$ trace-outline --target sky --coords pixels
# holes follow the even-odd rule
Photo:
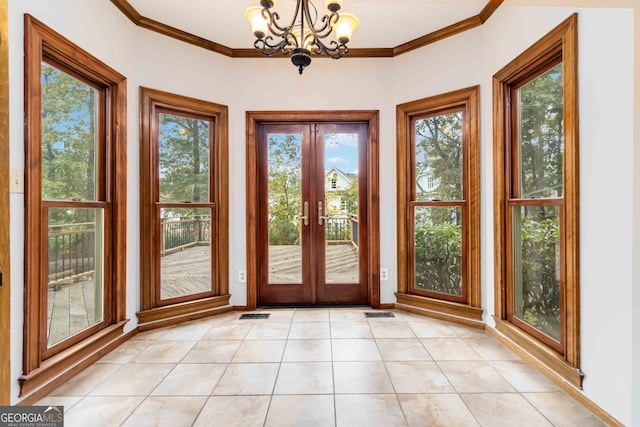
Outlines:
[[[346,173],[358,173],[357,157],[358,151],[358,134],[353,134],[325,134],[325,169],[330,169],[334,167]]]

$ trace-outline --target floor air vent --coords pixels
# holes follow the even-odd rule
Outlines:
[[[364,312],[365,318],[391,318],[395,317],[393,313],[391,312]]]
[[[270,317],[270,313],[248,313],[244,314],[242,314],[239,319],[267,319]]]

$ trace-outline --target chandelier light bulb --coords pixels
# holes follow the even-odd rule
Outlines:
[[[359,21],[357,17],[351,14],[347,13],[341,13],[339,16],[339,20],[334,25],[334,29],[336,33],[336,38],[340,44],[341,43],[346,44],[351,40],[352,34],[359,25]]]
[[[253,34],[259,39],[261,39],[265,37],[268,31],[268,20],[263,17],[262,12],[263,8],[260,6],[249,7],[245,12],[245,17],[251,24]]]

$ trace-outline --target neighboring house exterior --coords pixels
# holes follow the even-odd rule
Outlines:
[[[327,205],[326,210],[327,212],[340,213],[346,213],[346,207],[342,200],[341,196],[338,194],[331,196],[331,193],[338,193],[347,190],[354,180],[357,180],[357,174],[353,173],[347,173],[337,168],[333,167],[332,168],[325,170],[325,196]]]

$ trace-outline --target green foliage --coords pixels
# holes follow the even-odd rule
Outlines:
[[[563,102],[562,63],[520,88],[519,93],[520,112],[519,121],[521,197],[557,197],[562,195],[563,177]]]
[[[462,291],[461,283],[462,275],[462,244],[461,225],[456,225],[450,221],[427,221],[416,224],[414,240],[415,266],[415,288],[424,290],[454,295],[461,295]]]
[[[160,156],[159,160],[160,176],[160,199],[164,202],[209,202],[209,168],[210,123],[208,121],[170,114],[160,114]]]
[[[418,200],[438,199],[443,200],[459,200],[463,198],[462,191],[462,112],[450,113],[452,114],[439,115],[415,121],[416,143],[416,177],[425,176],[432,180],[435,185],[435,190],[428,194],[418,194]]]
[[[46,63],[42,63],[42,197],[46,200],[96,200],[96,160],[95,156],[96,138],[96,90],[75,78]],[[87,213],[85,209],[70,210],[56,209],[49,219],[49,224],[59,224],[87,221]]]
[[[269,197],[269,244],[274,245],[293,245],[299,243],[299,220],[295,218],[302,213],[301,194],[301,147],[299,135],[284,134],[280,135],[276,134],[269,137],[269,168],[268,173],[269,181],[268,185]]]
[[[415,285],[418,289],[458,296],[462,295],[462,239],[461,210],[457,208],[416,208],[416,223],[414,241]],[[462,112],[457,112],[449,114],[438,115],[415,121],[416,141],[416,177],[424,186],[425,193],[417,192],[417,200],[463,200],[462,175]]]
[[[519,269],[521,275],[521,288],[522,298],[516,302],[516,314],[531,325],[556,339],[560,339],[560,288],[559,265],[559,225],[558,216],[553,214],[552,209],[534,208],[529,208],[529,213],[534,214],[521,216],[520,227],[521,244],[519,249],[521,250],[521,265]],[[516,287],[520,284],[516,279]]]

